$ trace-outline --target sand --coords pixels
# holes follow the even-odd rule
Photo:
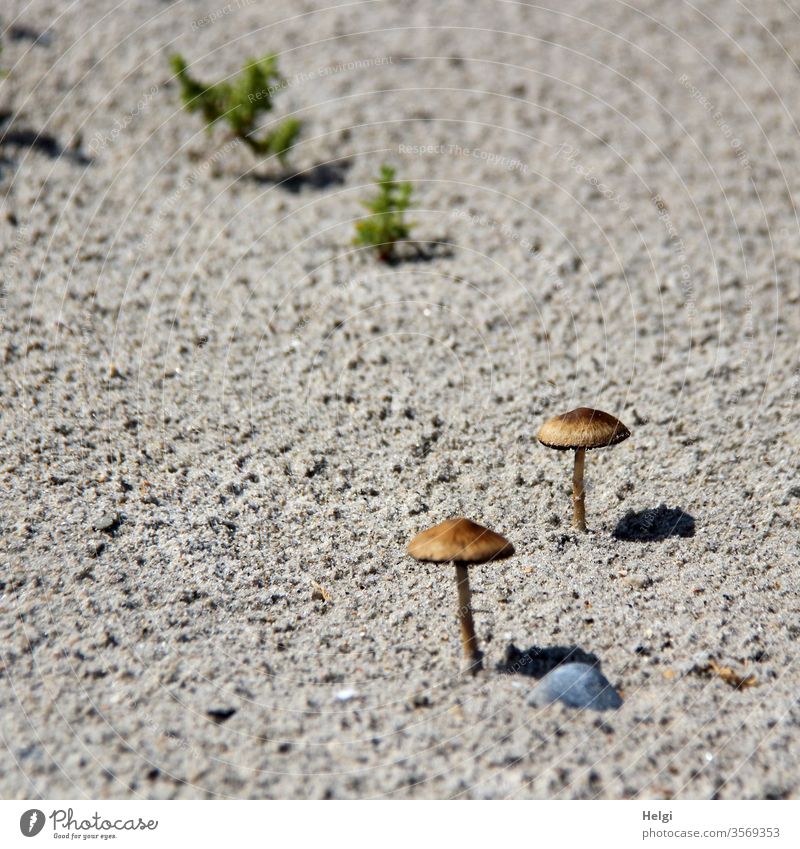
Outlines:
[[[0,796],[83,798],[797,798],[800,788],[798,508],[798,225],[800,85],[792,46],[800,42],[800,19],[784,4],[712,4],[563,2],[558,11],[511,2],[462,3],[80,2],[8,0],[3,7],[2,240],[0,698]],[[276,117],[296,115],[305,129],[285,171],[182,111],[167,59],[177,49],[209,80],[236,73],[247,56],[275,51],[288,84],[276,97]],[[412,534],[459,514],[504,533],[517,548],[513,559],[472,569],[474,617],[488,669],[479,677],[462,677],[451,567],[416,563],[404,553]],[[625,705],[602,713],[528,704],[535,678],[496,671],[511,641],[519,648],[573,646],[595,656]],[[629,441],[587,455],[587,535],[570,531],[571,456],[540,447],[534,436],[544,419],[580,405],[608,410],[632,429]],[[354,221],[382,161],[415,185],[415,245],[391,266],[351,246]]]

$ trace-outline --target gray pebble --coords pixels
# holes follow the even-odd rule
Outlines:
[[[570,707],[591,709],[600,711],[619,708],[622,704],[623,700],[596,666],[579,663],[571,663],[558,666],[541,679],[529,697],[528,704],[535,707],[540,707],[559,701]]]
[[[92,557],[97,557],[101,554],[105,547],[105,541],[98,539],[91,539],[87,544],[87,552]]]
[[[95,522],[93,526],[94,530],[109,533],[116,529],[120,523],[120,517],[118,513],[112,511],[104,514]]]
[[[639,589],[645,589],[649,587],[653,584],[653,580],[649,576],[643,575],[631,575],[623,578],[622,582],[627,585]]]

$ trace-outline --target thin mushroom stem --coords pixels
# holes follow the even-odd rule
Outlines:
[[[585,448],[579,448],[575,450],[573,481],[573,525],[577,530],[586,532],[585,511],[584,465],[585,459]]]
[[[465,665],[464,671],[474,674],[481,670],[483,654],[478,648],[471,608],[471,594],[467,564],[454,560],[457,587],[458,591],[459,617],[461,632],[461,636]]]

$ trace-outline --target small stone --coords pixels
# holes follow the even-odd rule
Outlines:
[[[356,698],[358,694],[355,690],[351,689],[345,689],[338,691],[335,695],[335,700],[342,702],[347,702],[352,700]]]
[[[623,700],[595,665],[571,663],[558,666],[541,679],[529,697],[528,704],[534,707],[541,707],[559,701],[570,707],[602,711],[621,707]]]
[[[22,521],[17,524],[16,531],[17,535],[22,538],[26,538],[30,537],[34,535],[35,531],[34,527],[26,521]]]
[[[623,578],[623,583],[631,587],[638,589],[645,589],[649,587],[653,584],[653,580],[649,576],[643,575],[631,575]]]
[[[98,557],[105,548],[105,541],[98,539],[93,539],[88,541],[87,546],[87,552],[92,557]]]
[[[111,511],[102,515],[93,525],[94,530],[109,533],[113,532],[119,525],[121,521],[120,516],[117,512]]]
[[[76,580],[80,581],[87,580],[95,580],[93,572],[94,568],[94,564],[87,564],[76,572]]]
[[[677,672],[681,675],[686,675],[708,667],[711,657],[710,652],[705,650],[695,654],[693,657],[677,662]]]
[[[331,595],[324,587],[315,580],[311,580],[311,584],[312,592],[311,596],[312,600],[328,602],[331,600]]]
[[[218,723],[224,722],[231,718],[236,712],[236,708],[225,707],[227,708],[214,708],[207,710],[207,715],[214,721]]]

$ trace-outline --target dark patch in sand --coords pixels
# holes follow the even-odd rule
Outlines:
[[[613,533],[614,537],[621,540],[642,542],[661,541],[671,537],[693,537],[695,533],[695,518],[680,508],[670,508],[663,504],[657,507],[636,512],[630,511],[619,521]]]

